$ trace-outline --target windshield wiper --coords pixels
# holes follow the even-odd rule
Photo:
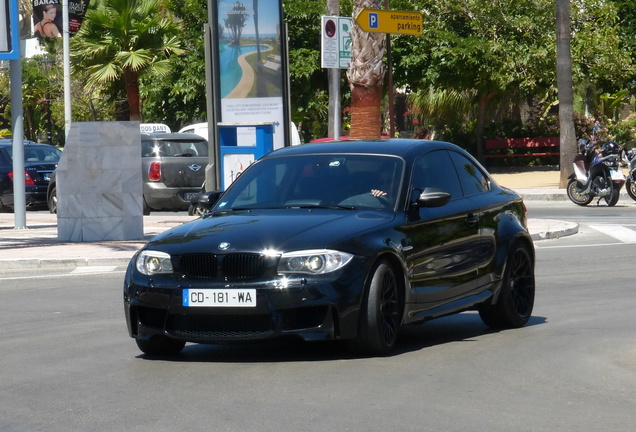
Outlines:
[[[289,208],[293,208],[312,209],[316,208],[317,209],[332,209],[351,210],[355,210],[356,208],[355,206],[333,205],[304,205],[300,204],[302,205],[292,205],[287,207]]]

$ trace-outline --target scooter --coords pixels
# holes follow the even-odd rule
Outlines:
[[[594,198],[598,197],[597,206],[600,202],[600,198],[604,198],[608,206],[614,206],[618,201],[621,188],[625,182],[625,177],[619,167],[619,155],[621,148],[617,143],[610,141],[603,144],[599,152],[594,144],[586,140],[579,140],[579,153],[574,159],[573,164],[574,172],[568,177],[567,194],[570,200],[576,204],[582,206],[589,204]]]
[[[634,200],[636,200],[636,147],[634,147],[624,152],[625,157],[624,158],[629,168],[629,172],[627,176],[626,183],[626,189],[629,196]]]

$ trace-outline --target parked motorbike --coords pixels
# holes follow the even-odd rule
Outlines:
[[[624,158],[629,168],[629,172],[626,179],[626,187],[628,195],[634,200],[636,200],[636,147],[634,147],[624,152],[625,157]]]
[[[573,164],[574,172],[568,177],[567,194],[570,200],[578,205],[584,206],[590,203],[594,198],[598,197],[597,206],[602,197],[609,206],[614,206],[618,201],[621,188],[625,182],[625,177],[619,167],[619,155],[621,148],[617,143],[610,141],[602,145],[599,152],[594,144],[587,140],[579,140],[579,153],[574,159]]]

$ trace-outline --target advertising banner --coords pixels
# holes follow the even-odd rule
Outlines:
[[[241,124],[275,123],[273,147],[278,148],[284,146],[285,125],[284,88],[285,84],[284,69],[285,54],[281,42],[282,9],[280,0],[257,0],[227,1],[219,0],[217,11],[218,69],[221,105],[221,122]]]
[[[61,37],[63,29],[62,3],[61,0],[33,0],[33,14],[34,36],[39,37]],[[89,4],[89,0],[68,0],[69,20],[69,35],[73,36],[80,28],[87,9]]]

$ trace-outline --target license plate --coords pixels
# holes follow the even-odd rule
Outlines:
[[[200,194],[198,193],[184,193],[184,200],[189,201],[190,201],[194,198]]]
[[[620,171],[610,170],[610,173],[612,180],[625,180],[624,174]]]
[[[256,307],[256,289],[183,289],[182,305],[186,307]]]

